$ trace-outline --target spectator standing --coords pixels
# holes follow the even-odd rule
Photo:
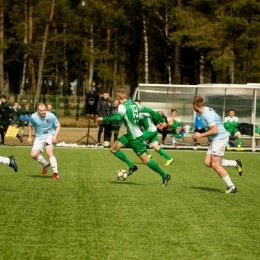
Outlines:
[[[0,98],[0,103],[1,101],[0,108],[0,113],[2,117],[2,121],[0,127],[1,143],[0,145],[5,145],[5,134],[7,130],[9,125],[11,124],[12,120],[12,114],[13,110],[12,105],[8,102],[6,101],[6,97],[5,95],[1,95]]]
[[[98,117],[105,117],[110,116],[110,109],[111,103],[109,99],[109,94],[108,92],[104,92],[103,97],[98,101],[97,106],[97,113]],[[108,140],[110,133],[110,122],[101,121],[97,121],[99,122],[98,141],[97,146],[101,146],[101,135],[104,131],[104,141],[108,141]]]
[[[109,143],[111,140],[112,135],[114,132],[114,142],[117,141],[120,128],[122,124],[122,121],[120,120],[118,121],[113,121],[109,123],[111,123],[110,128],[110,132],[108,138]],[[114,102],[112,106],[110,106],[110,116],[112,116],[116,114],[117,114],[118,110],[119,102],[116,98],[116,100],[114,100]]]
[[[229,132],[229,140],[234,140],[238,139],[237,144],[237,151],[240,151],[245,150],[241,147],[242,143],[242,135],[238,130],[238,117],[235,116],[235,112],[232,108],[229,112],[229,116],[224,118],[224,125],[225,129]],[[231,150],[229,141],[227,143],[227,150]]]
[[[51,104],[49,104],[51,103],[47,104],[47,111],[48,111],[52,113],[56,116],[56,112],[53,108]]]

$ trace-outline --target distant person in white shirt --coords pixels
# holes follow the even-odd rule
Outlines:
[[[60,131],[61,127],[59,121],[53,113],[46,111],[46,107],[44,103],[39,103],[37,107],[37,111],[30,117],[28,128],[28,138],[27,142],[31,145],[32,143],[32,133],[34,128],[36,138],[34,141],[31,153],[31,157],[38,162],[43,165],[42,174],[46,174],[49,166],[51,165],[53,172],[53,179],[58,180],[59,178],[58,170],[57,161],[53,153],[53,146],[57,141],[57,137]],[[45,146],[46,150],[46,153],[50,161],[45,160],[45,159],[41,154]]]

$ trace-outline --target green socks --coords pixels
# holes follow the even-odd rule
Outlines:
[[[134,164],[126,157],[124,153],[119,150],[114,153],[113,154],[118,158],[126,163],[129,167],[129,168],[133,168],[134,166]]]
[[[160,168],[156,162],[151,159],[150,159],[147,165],[149,168],[158,173],[163,177],[161,178],[165,178],[163,179],[167,178],[168,175]]]
[[[168,160],[171,160],[172,159],[161,147],[158,151],[159,154],[163,157]]]

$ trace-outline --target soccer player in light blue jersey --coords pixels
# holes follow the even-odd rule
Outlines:
[[[211,108],[204,105],[203,97],[198,96],[193,97],[193,104],[194,110],[202,115],[202,121],[206,132],[202,133],[196,132],[191,136],[195,139],[198,139],[204,137],[209,137],[211,141],[210,145],[207,152],[204,163],[208,167],[212,167],[223,180],[226,184],[228,188],[224,193],[236,193],[237,190],[227,172],[222,166],[234,166],[238,170],[240,177],[242,174],[242,163],[240,159],[236,160],[229,160],[221,159],[224,155],[226,144],[229,138],[229,135],[225,128],[221,119],[217,113]]]
[[[31,153],[31,157],[38,162],[43,165],[42,174],[46,174],[49,166],[51,165],[53,172],[53,179],[58,181],[59,177],[58,170],[57,161],[53,153],[53,146],[57,141],[57,137],[60,131],[61,127],[59,122],[57,118],[53,113],[46,111],[46,105],[40,102],[37,107],[37,111],[30,117],[28,128],[28,139],[27,141],[31,146],[32,142],[32,133],[34,128],[36,138],[34,141]],[[50,161],[45,160],[45,158],[41,154],[45,146],[46,150],[46,153]]]

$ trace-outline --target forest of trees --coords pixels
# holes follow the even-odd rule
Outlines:
[[[80,86],[77,91],[81,95],[92,91],[100,93],[106,90],[111,92],[119,87],[129,86],[132,93],[138,83],[186,84],[221,83],[241,84],[260,81],[260,1],[256,0],[126,0],[21,0],[0,0],[0,93],[5,94],[12,94],[23,95],[27,93],[33,94],[36,103],[40,95],[46,94],[70,95],[76,90],[72,88],[71,82],[77,80]]]

